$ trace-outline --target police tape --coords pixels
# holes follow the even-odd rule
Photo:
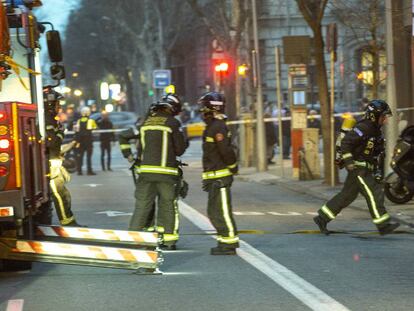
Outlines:
[[[252,124],[257,123],[257,119],[247,119],[243,120],[234,120],[225,122],[227,125],[231,125]],[[111,133],[118,133],[123,132],[129,129],[100,129],[98,130],[92,130],[92,134]],[[366,112],[345,112],[341,113],[335,113],[333,117],[359,116],[364,115]],[[285,116],[280,118],[278,117],[263,118],[264,122],[278,122],[279,120],[284,121],[293,119],[289,116],[290,117]],[[398,108],[396,112],[404,112],[414,110],[414,107],[409,107],[405,108]],[[306,119],[310,119],[314,118],[317,119],[321,119],[321,114],[315,115],[308,115]],[[75,131],[65,131],[65,134],[75,134]],[[190,124],[186,124],[181,127],[186,128],[192,125]]]

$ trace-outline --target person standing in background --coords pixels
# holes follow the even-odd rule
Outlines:
[[[101,159],[101,163],[102,169],[104,172],[107,168],[108,171],[112,171],[111,166],[111,142],[115,140],[115,137],[113,132],[104,132],[100,134]],[[113,128],[113,124],[110,120],[108,111],[102,111],[102,118],[99,120],[98,125],[99,129],[104,130],[112,130]],[[107,156],[106,167],[105,166],[105,152]]]

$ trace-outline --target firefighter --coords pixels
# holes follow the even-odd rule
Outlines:
[[[372,100],[366,107],[363,120],[359,121],[352,129],[346,132],[340,144],[340,153],[342,156],[342,163],[339,165],[345,167],[348,173],[342,190],[324,205],[318,212],[318,216],[314,217],[314,221],[318,226],[321,232],[327,235],[331,232],[327,229],[327,224],[337,216],[342,210],[353,202],[360,192],[365,197],[373,222],[377,227],[381,235],[392,233],[399,225],[390,221],[390,216],[385,209],[383,188],[377,179],[375,174],[378,167],[380,156],[384,154],[384,141],[381,128],[386,122],[388,116],[392,116],[391,109],[385,101],[381,100]]]
[[[131,142],[135,141],[135,147],[138,151],[140,147],[140,128],[144,120],[140,116],[136,122],[136,128],[130,128],[124,131],[119,134],[119,143],[122,154],[126,160],[127,159],[131,166],[130,168],[133,177],[134,185],[136,185],[137,181],[137,177],[139,169],[139,161],[134,155],[131,149]],[[153,207],[152,211],[148,215],[148,219],[145,225],[147,231],[155,231],[154,224],[155,206],[155,202],[153,202]],[[150,107],[149,114],[152,112]]]
[[[44,88],[44,98],[46,114],[45,120],[46,124],[46,144],[49,158],[50,168],[50,185],[53,200],[60,223],[64,226],[80,226],[76,221],[71,208],[71,195],[65,184],[70,181],[70,175],[62,165],[63,161],[61,150],[64,133],[63,127],[57,116],[60,107],[59,102],[63,97],[60,93],[55,91],[50,87]]]
[[[178,208],[177,203],[176,188],[180,178],[177,157],[182,155],[185,151],[188,145],[182,132],[181,124],[175,117],[181,110],[181,102],[177,95],[173,94],[167,94],[160,101],[153,105],[150,113],[143,123],[139,130],[140,143],[137,153],[137,170],[139,174],[136,186],[135,195],[136,200],[134,213],[131,219],[129,226],[130,230],[148,230],[148,224],[150,216],[154,209],[153,205],[157,197],[158,209],[156,228],[158,232],[163,234],[163,241],[162,248],[174,250],[179,237],[178,230]],[[132,162],[131,156],[129,156],[130,161]]]
[[[235,222],[232,214],[231,193],[231,187],[233,180],[233,174],[237,173],[238,169],[235,150],[231,143],[231,134],[225,123],[226,117],[224,113],[225,109],[225,100],[222,94],[215,92],[210,92],[205,94],[199,99],[200,111],[206,124],[206,128],[203,134],[203,172],[202,176],[203,182],[203,190],[208,192],[208,208],[207,206],[208,217],[217,231],[217,246],[211,249],[211,255],[236,255],[236,250],[239,246],[239,238]]]
[[[81,118],[77,122],[77,130],[75,136],[75,140],[77,141],[78,155],[78,175],[83,175],[82,170],[83,162],[83,158],[86,151],[87,163],[87,175],[97,175],[92,169],[92,164],[93,142],[93,137],[92,130],[96,129],[97,127],[95,120],[91,119],[90,116],[91,112],[89,107],[83,107],[81,110]]]

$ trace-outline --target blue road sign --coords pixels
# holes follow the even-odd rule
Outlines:
[[[171,84],[171,70],[154,70],[153,73],[153,86],[154,88],[163,89],[169,85]]]

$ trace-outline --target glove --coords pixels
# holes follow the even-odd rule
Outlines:
[[[229,167],[229,169],[233,175],[237,175],[238,173],[238,165],[233,166],[235,167]]]
[[[205,180],[203,180],[202,183],[202,190],[206,192],[208,192],[210,188],[211,184],[211,183]]]
[[[128,162],[131,164],[133,164],[135,161],[135,159],[131,153],[127,158]]]
[[[179,196],[184,199],[187,195],[188,194],[189,186],[187,182],[183,180],[182,179],[181,186],[179,192]]]
[[[347,164],[345,167],[348,172],[354,171],[356,167],[355,166],[353,163],[349,163],[351,164]]]

